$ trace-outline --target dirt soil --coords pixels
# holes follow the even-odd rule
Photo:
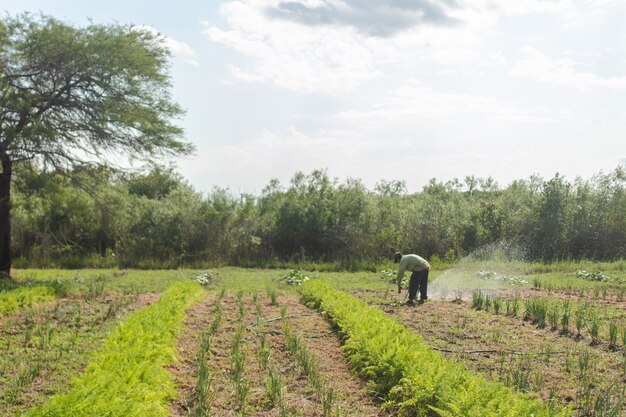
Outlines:
[[[278,296],[278,306],[273,306],[269,297],[265,294],[257,293],[258,309],[251,294],[247,293],[243,297],[246,312],[243,322],[246,326],[241,348],[246,358],[244,377],[251,382],[251,393],[245,415],[256,416],[279,416],[279,406],[270,406],[266,392],[268,369],[262,369],[258,355],[261,331],[266,334],[270,355],[270,365],[278,371],[286,387],[285,396],[290,415],[306,416],[322,416],[322,405],[314,389],[303,374],[285,343],[280,309],[284,307],[293,332],[299,335],[311,353],[316,357],[322,378],[326,385],[334,387],[338,392],[338,406],[340,415],[368,417],[385,416],[373,396],[367,392],[365,383],[351,372],[341,352],[341,343],[328,322],[317,313],[300,304],[298,297],[291,295]],[[212,383],[211,387],[214,397],[210,416],[238,416],[238,402],[235,396],[235,385],[231,376],[232,371],[231,348],[233,337],[239,324],[239,311],[235,296],[227,294],[222,301],[223,315],[222,324],[213,338],[209,360],[209,368],[212,372]],[[194,407],[197,368],[195,362],[200,342],[200,335],[212,322],[215,298],[212,294],[189,311],[185,330],[179,340],[179,362],[170,368],[179,387],[180,398],[173,404],[170,410],[174,416],[186,416]]]
[[[624,368],[625,358],[623,350],[612,352],[606,344],[591,345],[589,339],[578,340],[570,335],[565,335],[547,328],[541,329],[519,317],[514,318],[472,309],[469,301],[446,301],[429,299],[425,304],[412,307],[398,304],[396,297],[384,291],[354,291],[353,295],[379,308],[423,337],[430,346],[452,360],[462,362],[467,368],[482,373],[490,380],[500,381],[547,401],[553,399],[562,405],[568,405],[576,409],[585,408],[585,394],[591,394],[591,401],[615,382],[620,389],[624,388],[625,376]],[[589,365],[580,367],[586,357]]]

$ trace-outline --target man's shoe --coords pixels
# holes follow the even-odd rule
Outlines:
[[[405,305],[410,306],[414,306],[416,305],[414,300],[412,299],[410,299],[405,302]]]
[[[419,299],[417,303],[421,305],[422,303],[423,305],[426,299]]]

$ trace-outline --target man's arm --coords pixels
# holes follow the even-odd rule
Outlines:
[[[402,289],[401,286],[406,266],[406,262],[402,260],[401,259],[397,276],[398,294],[400,294]]]

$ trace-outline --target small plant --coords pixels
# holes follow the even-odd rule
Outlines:
[[[614,350],[616,350],[617,347],[618,329],[616,322],[612,319],[609,324],[609,349]]]
[[[569,324],[570,320],[571,308],[569,300],[564,300],[563,305],[563,311],[561,319],[561,328],[563,333],[568,333],[569,331]]]
[[[298,270],[290,270],[286,276],[281,279],[285,281],[287,285],[294,286],[299,286],[303,283],[309,280],[310,278],[303,273],[302,271]]]
[[[243,338],[243,334],[245,326],[242,322],[235,332],[231,346],[231,354],[234,355],[238,352],[239,352],[240,344]]]
[[[245,358],[241,352],[237,351],[236,353],[232,355],[232,361],[233,365],[232,374],[234,381],[240,380],[242,376],[245,368]]]
[[[473,291],[472,296],[472,305],[471,303],[472,308],[476,309],[477,310],[482,310],[485,302],[485,296],[481,290],[476,290],[478,291]]]
[[[618,289],[617,293],[616,298],[618,302],[622,302],[624,300],[624,296],[626,292],[626,287],[620,286]]]
[[[624,388],[620,388],[618,384],[614,382],[605,388],[599,390],[596,395],[593,404],[593,415],[608,417],[618,417],[622,415],[622,410],[624,403]]]
[[[520,297],[517,293],[516,296],[512,299],[511,304],[511,316],[515,317],[519,314]]]
[[[273,289],[270,289],[268,293],[270,298],[271,304],[273,306],[278,306],[277,297],[276,291],[272,288]]]
[[[559,307],[558,305],[554,305],[551,309],[549,315],[549,321],[551,326],[551,330],[556,331],[558,327],[559,323],[560,314]]]
[[[532,321],[539,328],[545,328],[546,320],[548,305],[547,300],[541,299],[531,299],[526,302],[525,318]]]
[[[533,280],[533,288],[537,290],[540,290],[542,287],[542,282],[539,277],[534,277]]]
[[[531,385],[531,371],[530,366],[526,366],[522,365],[514,368],[511,373],[511,381],[512,385],[516,386],[521,392],[526,392],[530,389]]]
[[[589,326],[588,330],[592,340],[592,344],[598,344],[598,339],[599,333],[601,326],[601,320],[597,311],[594,309],[591,313]]]
[[[577,337],[580,338],[581,336],[581,332],[583,328],[585,325],[585,310],[582,306],[576,311],[575,320],[575,325],[577,333]]]
[[[502,301],[500,297],[494,297],[493,299],[493,303],[494,313],[498,316],[502,307]]]
[[[588,272],[584,270],[579,270],[574,273],[575,275],[589,281],[604,282],[622,282],[622,279],[613,278],[607,275],[600,271],[592,272]]]
[[[322,397],[323,417],[330,417],[334,407],[336,400],[336,395],[335,390],[331,387],[325,391]]]
[[[235,392],[239,405],[239,416],[246,416],[246,410],[247,400],[249,397],[251,389],[249,380],[242,378],[237,380],[236,381],[235,388]]]
[[[203,286],[207,286],[212,283],[214,274],[210,271],[206,271],[198,274],[193,277],[193,279],[201,285]]]
[[[582,379],[587,373],[588,368],[589,370],[589,366],[591,355],[590,349],[584,348],[579,351],[578,363],[579,375]]]
[[[566,349],[564,356],[564,366],[565,372],[570,373],[571,373],[574,367],[573,361],[573,357],[570,350]]]
[[[270,406],[272,407],[276,406],[283,397],[284,384],[281,379],[279,374],[274,369],[270,369],[268,377],[266,383],[266,394],[269,401]]]
[[[546,366],[548,366],[553,352],[553,348],[551,344],[547,343],[540,345],[540,351],[543,356],[544,361]]]
[[[246,312],[245,305],[243,301],[243,293],[244,292],[240,291],[237,294],[237,303],[239,316],[238,317],[241,322],[245,316]]]
[[[492,299],[491,296],[487,295],[485,295],[484,300],[484,309],[485,311],[489,311],[491,307],[492,303]]]

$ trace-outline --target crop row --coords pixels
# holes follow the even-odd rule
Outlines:
[[[586,330],[589,335],[593,344],[597,344],[601,338],[601,330],[606,329],[606,337],[610,349],[616,350],[620,340],[626,354],[626,327],[619,325],[617,319],[606,314],[602,317],[598,309],[587,304],[571,303],[569,299],[559,300],[553,300],[542,298],[531,298],[523,301],[518,297],[508,300],[503,300],[497,296],[492,296],[479,290],[474,292],[471,306],[475,309],[490,312],[497,315],[501,314],[511,317],[521,316],[524,320],[532,322],[540,329],[548,327],[553,331],[560,330],[562,335],[570,335],[580,339]]]
[[[52,300],[55,298],[56,292],[54,288],[47,286],[35,286],[33,287],[22,287],[9,291],[0,292],[0,316],[5,315],[10,315],[16,313],[20,308],[31,307],[39,303]]]
[[[349,361],[358,373],[371,381],[371,386],[389,408],[394,409],[397,416],[432,416],[433,412],[441,416],[525,416],[567,416],[571,414],[570,410],[549,406],[522,393],[516,392],[500,383],[486,380],[483,376],[467,370],[462,364],[450,361],[431,349],[420,336],[412,332],[380,311],[345,293],[334,289],[321,279],[304,283],[301,289],[304,302],[324,312],[338,327],[345,341],[344,349]]]
[[[29,410],[27,416],[135,416],[163,416],[170,415],[166,407],[168,400],[175,395],[174,385],[170,374],[164,369],[165,365],[173,362],[176,352],[175,348],[176,338],[181,326],[185,309],[200,298],[202,292],[201,287],[194,283],[179,283],[173,285],[163,294],[158,302],[134,314],[117,327],[105,342],[103,348],[94,357],[83,374],[74,381],[72,389],[68,394],[52,397],[46,405]]]

